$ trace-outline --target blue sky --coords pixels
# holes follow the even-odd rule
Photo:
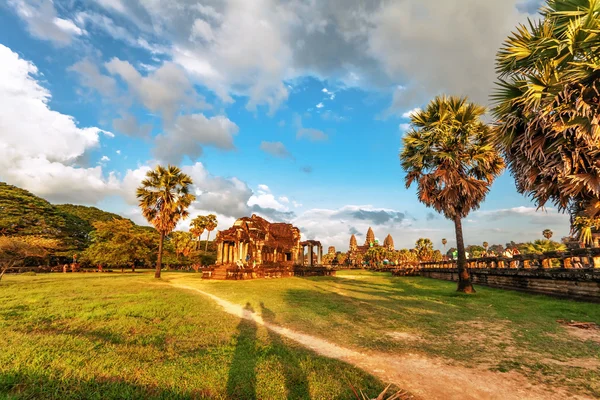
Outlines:
[[[191,214],[216,212],[223,230],[237,218],[254,212],[273,220],[291,222],[300,227],[304,236],[346,250],[351,231],[362,241],[369,225],[381,239],[391,232],[397,247],[409,247],[420,237],[430,237],[438,244],[443,236],[454,244],[453,225],[419,203],[413,189],[405,189],[398,156],[409,113],[440,93],[465,95],[486,105],[494,79],[493,62],[496,49],[514,26],[535,12],[538,1],[470,0],[422,3],[416,0],[380,1],[231,0],[217,1],[115,0],[9,0],[0,7],[0,91],[4,102],[0,116],[0,179],[25,188],[52,201],[95,205],[143,223],[133,193],[146,171],[158,163],[176,163],[194,178],[197,199]],[[555,210],[539,211],[515,189],[512,178],[506,173],[496,182],[480,211],[472,213],[464,223],[467,243],[521,241],[540,238],[542,229],[552,228],[558,238],[568,233],[568,218]]]

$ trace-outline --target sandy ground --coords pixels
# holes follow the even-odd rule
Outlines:
[[[399,387],[410,392],[420,399],[442,399],[446,400],[487,399],[509,400],[514,399],[538,399],[542,400],[559,399],[592,399],[587,397],[569,395],[563,391],[538,385],[533,385],[523,376],[516,372],[503,373],[486,370],[449,365],[443,361],[409,354],[401,356],[392,356],[387,354],[368,352],[360,352],[334,344],[321,338],[302,333],[264,321],[260,315],[252,312],[239,305],[235,304],[193,287],[180,284],[172,284],[172,286],[182,289],[190,290],[208,297],[220,305],[226,312],[251,321],[294,341],[320,355],[349,363],[379,378],[384,382],[393,383]]]

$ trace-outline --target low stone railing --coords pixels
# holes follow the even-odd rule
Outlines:
[[[600,302],[600,248],[592,249],[577,249],[566,252],[554,252],[537,255],[519,255],[512,258],[500,257],[487,257],[467,260],[467,264],[472,281],[476,284],[505,289],[517,290],[589,301]],[[408,275],[417,275],[430,278],[454,281],[458,281],[458,270],[456,266],[456,260],[447,260],[438,262],[422,262],[416,269],[397,269],[392,273],[397,276]]]
[[[490,257],[472,258],[467,260],[467,267],[470,269],[489,269],[522,268],[526,269],[535,268],[589,269],[594,268],[600,268],[600,248],[586,248],[584,249],[575,249],[563,252],[550,252],[539,255],[516,255],[511,258],[503,257]],[[434,262],[420,262],[420,269],[439,269],[456,268],[457,260],[445,260]]]

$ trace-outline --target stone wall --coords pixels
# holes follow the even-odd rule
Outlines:
[[[553,268],[551,269],[471,269],[470,271],[474,284],[506,289],[517,290],[563,297],[596,302],[600,302],[600,269],[563,269]],[[458,271],[454,268],[429,268],[420,270],[417,274],[429,278],[458,281]]]

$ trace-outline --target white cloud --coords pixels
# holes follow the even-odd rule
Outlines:
[[[278,199],[281,203],[287,204],[291,201],[287,198],[289,197],[284,196],[280,196]]]
[[[112,120],[114,129],[126,135],[134,137],[140,137],[144,138],[149,136],[152,130],[152,125],[148,124],[140,124],[136,116],[128,113],[124,113],[124,115],[120,118]]]
[[[316,107],[317,108],[319,109],[324,107],[324,104],[321,102],[317,104]]]
[[[421,111],[421,109],[417,107],[405,112],[402,114],[402,118],[409,119],[414,115],[419,112]]]
[[[51,93],[36,80],[38,71],[35,65],[21,58],[7,47],[0,45],[0,133],[0,178],[54,201],[74,201],[86,203],[94,203],[118,189],[118,182],[113,174],[105,175],[100,167],[90,168],[76,167],[77,161],[86,155],[86,152],[99,146],[101,133],[110,138],[112,134],[96,127],[79,128],[73,117],[55,111],[49,108]]]
[[[200,99],[184,71],[176,65],[170,62],[164,63],[161,67],[144,77],[128,62],[115,58],[104,65],[111,74],[120,76],[127,84],[131,93],[149,110],[153,112],[159,112],[168,120],[172,120],[180,109],[192,109],[205,107],[204,100]]]
[[[399,130],[403,132],[405,132],[409,130],[411,126],[411,125],[406,123],[402,123],[400,124],[399,125]]]
[[[233,150],[235,147],[233,141],[233,136],[237,134],[239,129],[236,124],[224,116],[216,116],[208,118],[202,114],[193,114],[189,115],[183,115],[176,118],[172,126],[168,127],[163,134],[158,135],[155,140],[154,155],[161,160],[178,164],[186,155],[194,162],[203,152],[203,146],[212,146],[224,150]]]
[[[302,119],[299,115],[295,115],[295,119],[294,123],[297,128],[296,137],[297,139],[301,139],[305,138],[311,141],[323,141],[328,139],[328,136],[322,131],[317,129],[311,128],[306,128],[303,126]]]
[[[275,157],[282,158],[294,158],[282,142],[274,142],[262,141],[260,147],[261,150]]]
[[[259,191],[261,191],[265,193],[270,193],[270,189],[267,185],[263,184],[259,184],[258,187]]]
[[[112,77],[103,75],[98,68],[97,64],[86,58],[76,63],[68,69],[75,72],[79,75],[82,84],[86,87],[93,89],[105,96],[112,97],[117,94],[117,83]]]
[[[110,161],[110,158],[108,156],[104,155],[102,156],[100,161]]]
[[[25,22],[30,33],[34,36],[45,40],[49,40],[60,46],[69,45],[75,37],[86,33],[70,20],[58,17],[57,12],[51,0],[8,0],[8,4],[14,9],[19,17]]]
[[[115,150],[116,154],[120,155],[121,154],[121,150],[116,150],[116,152]]]

